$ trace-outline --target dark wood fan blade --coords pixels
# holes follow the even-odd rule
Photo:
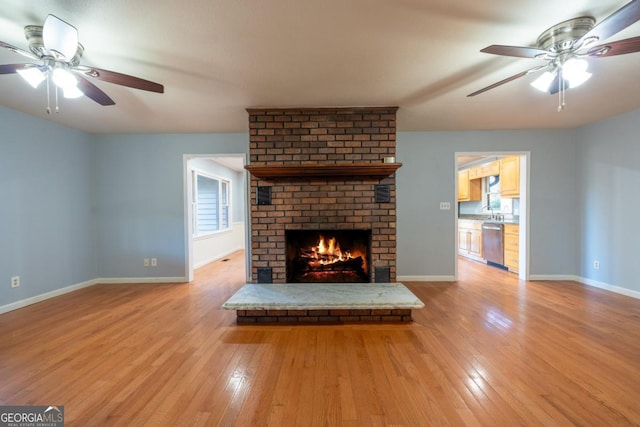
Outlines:
[[[32,53],[19,48],[4,42],[0,41],[0,47],[2,47],[32,59],[39,59],[37,56]]]
[[[604,57],[640,52],[640,36],[631,38],[613,42],[604,44],[590,48],[587,52],[587,55],[594,57]]]
[[[544,50],[528,47],[511,46],[501,45],[491,45],[481,50],[481,52],[486,53],[505,56],[528,58],[534,58],[538,56],[547,54],[548,53]]]
[[[109,96],[96,86],[83,77],[78,75],[78,87],[84,94],[86,96],[103,106],[114,105],[116,104]]]
[[[472,97],[480,94],[512,81],[522,77],[529,74],[548,68],[548,65],[541,65],[543,66],[538,66],[514,75],[502,80],[484,88],[467,95],[467,97]]]
[[[4,65],[0,65],[0,74],[9,74],[16,73],[18,69],[23,69],[27,68],[29,64],[2,64]]]
[[[615,34],[626,28],[640,19],[640,0],[633,0],[600,22],[580,39],[583,41],[593,37],[597,37],[599,41],[603,41]]]
[[[154,82],[136,77],[112,71],[91,67],[82,66],[74,68],[88,76],[104,81],[137,89],[159,93],[164,93],[164,86]]]

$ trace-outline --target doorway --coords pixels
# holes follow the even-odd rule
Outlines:
[[[530,152],[456,152],[455,157],[455,201],[455,224],[454,237],[455,265],[454,280],[458,280],[458,264],[459,248],[469,247],[471,254],[470,258],[480,262],[487,262],[482,251],[477,249],[482,237],[481,224],[485,221],[499,224],[503,238],[502,245],[506,243],[513,246],[506,247],[504,263],[505,274],[516,274],[520,280],[529,280],[529,190]],[[513,193],[509,194],[514,189],[504,190],[507,195],[502,204],[499,192],[492,191],[489,187],[502,177],[503,187],[512,185],[506,174],[509,168],[516,168],[519,183],[517,197]],[[471,227],[468,233],[464,233],[467,226]],[[504,168],[501,175],[499,167]],[[471,180],[471,185],[464,180]],[[516,235],[510,234],[517,230]],[[470,241],[463,241],[464,237]],[[513,268],[514,263],[518,268]],[[457,200],[469,200],[463,202]]]
[[[194,270],[216,261],[223,259],[233,253],[241,250],[248,254],[248,181],[247,173],[244,167],[246,160],[246,154],[210,154],[206,155],[183,155],[184,182],[185,255],[185,280],[192,282]]]

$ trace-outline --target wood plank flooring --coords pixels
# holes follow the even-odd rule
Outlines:
[[[96,285],[0,316],[0,405],[14,404],[65,405],[66,426],[571,426],[640,426],[640,301],[571,282],[520,282],[516,276],[461,258],[459,282],[412,282],[405,283],[427,306],[414,312],[414,323],[397,325],[237,326],[234,312],[219,308],[244,282],[244,253],[238,252],[225,262],[217,261],[197,271],[192,284]]]

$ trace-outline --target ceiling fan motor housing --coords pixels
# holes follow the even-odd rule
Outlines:
[[[575,46],[575,43],[591,30],[595,26],[596,20],[592,17],[579,17],[562,22],[544,31],[537,39],[537,47],[548,52],[556,54],[561,54],[573,50],[580,46]]]
[[[43,27],[36,25],[29,25],[24,27],[25,37],[28,42],[30,51],[39,58],[51,57],[51,54],[44,45],[43,34]],[[84,49],[83,44],[78,43],[77,49],[75,55],[68,63],[71,67],[78,66],[83,55]]]

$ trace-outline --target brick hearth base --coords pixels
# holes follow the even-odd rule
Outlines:
[[[237,310],[237,324],[300,324],[371,323],[407,323],[412,321],[411,309],[334,309],[330,310]]]

